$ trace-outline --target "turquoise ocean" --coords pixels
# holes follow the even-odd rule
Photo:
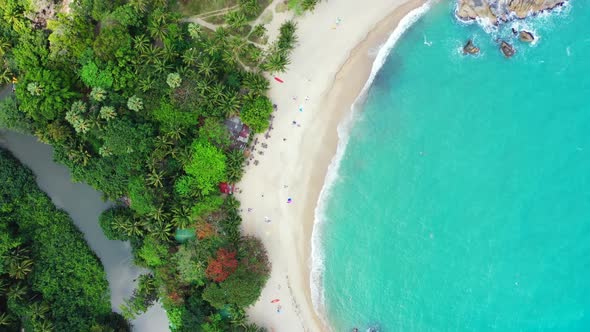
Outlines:
[[[321,222],[315,228],[315,263],[323,275],[316,286],[316,303],[334,331],[366,330],[374,326],[384,331],[590,331],[590,1],[575,0],[557,12],[507,24],[497,31],[486,31],[476,24],[466,25],[454,19],[452,4],[445,0],[435,5],[406,31],[390,53],[354,113],[347,144],[332,183],[320,203]],[[525,44],[512,37],[511,28],[532,30],[540,37],[534,45]],[[512,59],[504,59],[494,40],[507,37],[518,51]],[[478,57],[463,56],[459,50],[469,37],[483,50]]]

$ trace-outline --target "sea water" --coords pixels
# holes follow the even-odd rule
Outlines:
[[[576,0],[562,10],[509,24],[498,30],[458,22],[453,15],[454,7],[447,0],[437,4],[407,30],[390,54],[373,82],[362,105],[357,106],[336,179],[320,204],[321,224],[317,226],[322,260],[315,259],[314,264],[324,264],[319,286],[323,291],[316,303],[334,331],[365,330],[373,326],[385,331],[590,331],[590,1]],[[511,27],[533,31],[539,38],[534,45],[522,43],[512,36]],[[514,57],[506,60],[498,49],[497,38],[508,39],[518,50]],[[465,56],[459,50],[469,37],[482,49],[479,57]]]

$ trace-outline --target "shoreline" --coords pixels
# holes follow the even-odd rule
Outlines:
[[[321,227],[325,200],[329,198],[332,185],[337,179],[339,166],[348,142],[348,133],[354,123],[355,116],[366,99],[366,94],[373,83],[375,77],[385,62],[388,56],[407,29],[413,25],[429,9],[427,0],[413,0],[399,6],[390,14],[376,25],[367,35],[352,51],[350,56],[336,75],[327,95],[324,99],[327,112],[341,113],[336,125],[337,137],[330,151],[333,156],[330,160],[314,210],[314,222],[312,232],[311,256],[313,261],[310,277],[312,289],[312,300],[315,310],[324,317],[325,313],[323,288],[319,287],[314,293],[314,283],[322,283],[324,270],[323,259],[320,248],[316,248],[321,244]],[[349,81],[344,77],[363,77],[362,81],[354,82],[354,86],[351,90]],[[377,52],[370,52],[377,48]]]
[[[259,160],[259,166],[250,165],[238,187],[242,190],[235,194],[242,201],[243,232],[260,237],[267,249],[272,267],[271,276],[257,303],[247,310],[250,320],[272,331],[329,331],[323,312],[317,312],[313,304],[311,287],[312,234],[316,225],[315,214],[331,163],[338,149],[338,129],[370,78],[377,52],[389,38],[395,29],[408,14],[425,4],[427,0],[371,0],[364,8],[370,8],[360,16],[354,4],[321,2],[314,12],[297,19],[300,44],[295,49],[287,72],[279,75],[285,83],[272,82],[269,94],[272,101],[278,105],[269,139],[258,135],[259,142],[269,144],[267,149],[258,144],[252,152],[253,160]],[[290,16],[276,14],[271,26],[277,26]],[[341,23],[329,24],[336,16]],[[287,197],[294,199],[292,204],[286,204]],[[267,217],[273,221],[268,223],[263,221]],[[278,303],[270,303],[275,299],[279,299]]]

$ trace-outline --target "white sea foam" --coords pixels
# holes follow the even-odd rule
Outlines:
[[[324,185],[319,196],[314,213],[314,225],[312,234],[311,253],[312,264],[310,273],[312,300],[315,309],[323,320],[327,323],[326,319],[324,316],[325,310],[323,280],[323,275],[325,270],[324,259],[324,255],[322,245],[322,228],[325,221],[325,206],[331,192],[331,189],[338,178],[339,169],[342,158],[345,152],[349,137],[349,133],[355,118],[355,114],[356,106],[363,101],[366,94],[377,74],[385,62],[390,52],[405,31],[427,12],[431,7],[433,0],[429,0],[422,6],[413,10],[404,17],[380,49],[373,64],[370,75],[359,95],[352,105],[351,110],[348,115],[339,125],[337,129],[339,139],[336,153],[332,159],[327,172]]]

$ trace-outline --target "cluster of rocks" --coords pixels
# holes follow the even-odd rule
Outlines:
[[[457,0],[456,16],[461,20],[465,21],[480,20],[495,25],[514,19],[523,19],[529,16],[561,6],[569,0]],[[508,41],[499,39],[499,48],[503,55],[508,58],[513,56],[516,52],[514,47]],[[513,28],[512,33],[522,42],[529,43],[533,42],[536,38],[533,33],[524,30],[518,31]],[[479,53],[479,48],[474,44],[472,40],[468,40],[463,49],[464,54],[469,54],[474,55]]]
[[[479,18],[492,24],[497,25],[502,22],[506,22],[512,19],[522,19],[535,14],[561,6],[569,0],[457,0],[457,5],[456,14],[458,18],[464,21],[471,21]]]
[[[57,14],[55,1],[50,0],[34,0],[36,1],[31,1],[29,11],[24,16],[29,19],[33,25],[34,28],[39,30],[47,28],[47,21],[55,18]]]
[[[500,50],[505,57],[508,58],[512,57],[516,52],[514,48],[511,44],[504,40],[499,40],[499,45]],[[529,32],[530,31],[523,30],[519,32],[513,29],[513,33],[518,36],[519,40],[523,42],[529,43],[534,41],[535,37],[533,33]],[[475,45],[470,38],[463,47],[463,53],[466,54],[475,55],[479,53],[480,49]]]

